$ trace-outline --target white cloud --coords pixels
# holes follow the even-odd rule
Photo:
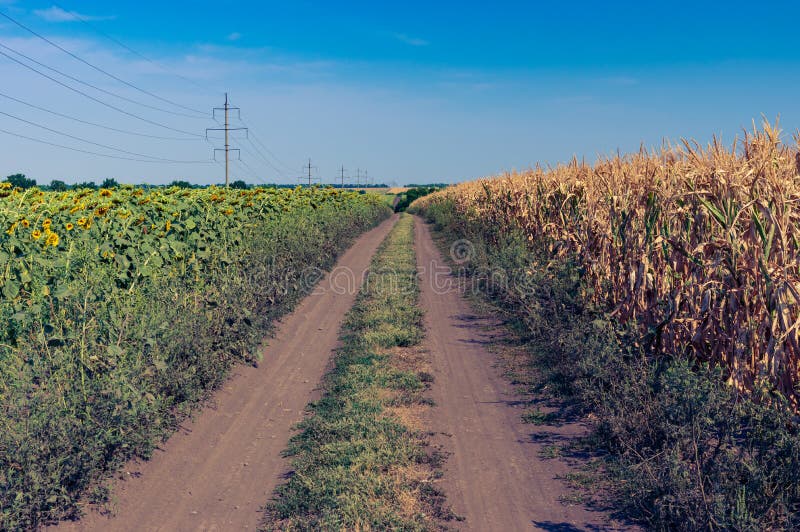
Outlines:
[[[233,32],[227,36],[227,40],[232,41],[237,41],[241,39],[242,38],[242,34],[238,32]]]
[[[401,33],[394,33],[393,36],[396,39],[404,43],[409,45],[418,47],[427,46],[430,44],[427,40],[421,38],[409,36],[409,35]]]
[[[116,18],[115,16],[98,16],[88,15],[72,11],[67,11],[56,6],[53,6],[47,9],[34,10],[35,15],[49,22],[70,22],[82,20],[87,21],[93,21],[112,20]]]

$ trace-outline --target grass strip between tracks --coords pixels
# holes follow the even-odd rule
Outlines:
[[[426,530],[443,528],[443,522],[453,517],[436,485],[442,456],[430,449],[420,416],[431,404],[425,393],[432,379],[427,370],[427,355],[419,346],[423,335],[422,312],[417,304],[419,292],[413,243],[413,218],[404,215],[373,257],[369,274],[353,307],[346,317],[341,333],[341,345],[334,357],[334,367],[323,381],[324,397],[308,406],[309,416],[301,422],[285,453],[292,458],[290,479],[277,489],[274,499],[267,505],[264,528],[268,530],[360,530],[383,529]]]

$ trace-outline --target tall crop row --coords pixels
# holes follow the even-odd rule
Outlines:
[[[81,497],[103,498],[102,477],[131,456],[147,456],[161,439],[171,432],[189,408],[222,382],[232,364],[243,361],[256,363],[255,349],[271,322],[307,291],[353,237],[389,215],[389,210],[378,197],[325,189],[260,189],[237,191],[211,187],[206,190],[121,188],[110,190],[51,193],[5,187],[0,190],[0,318],[0,529],[33,528],[47,521],[76,515]]]
[[[576,162],[547,171],[538,169],[460,185],[420,199],[411,206],[435,223],[449,242],[458,273],[475,289],[521,320],[517,329],[524,339],[524,376],[543,396],[569,406],[563,412],[580,413],[591,430],[591,442],[601,451],[593,485],[602,487],[601,496],[632,520],[655,530],[795,530],[800,527],[800,429],[797,423],[798,399],[798,224],[800,185],[798,149],[781,144],[777,131],[768,126],[728,150],[714,143],[705,150],[693,145],[601,161],[592,166]]]
[[[491,239],[520,230],[530,245],[546,252],[554,261],[568,257],[576,262],[584,279],[584,300],[624,323],[635,323],[653,349],[723,366],[730,383],[743,390],[774,388],[797,406],[800,399],[800,330],[800,154],[796,148],[781,143],[777,129],[766,125],[729,149],[715,143],[705,149],[689,143],[655,153],[644,152],[603,160],[591,166],[577,161],[550,170],[538,169],[458,185],[417,201],[414,207],[425,210],[446,205],[451,225],[467,225]]]

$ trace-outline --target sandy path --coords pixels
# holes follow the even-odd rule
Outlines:
[[[514,390],[495,366],[495,357],[487,349],[486,344],[491,341],[491,321],[475,316],[471,306],[459,293],[456,284],[432,239],[428,226],[416,217],[415,238],[421,288],[421,303],[426,315],[426,347],[431,352],[434,380],[432,396],[436,403],[430,414],[430,428],[437,433],[433,440],[452,454],[446,462],[443,488],[454,511],[467,519],[456,526],[466,530],[491,531],[540,530],[574,531],[603,528],[605,517],[580,506],[565,506],[558,498],[570,492],[556,476],[570,471],[568,465],[560,460],[547,460],[540,457],[543,444],[533,441],[534,428],[521,422],[522,409],[516,407]]]
[[[350,285],[348,290],[331,290],[330,275],[321,280],[318,291],[304,299],[300,305],[278,325],[275,336],[263,350],[263,362],[257,367],[238,367],[233,377],[215,395],[215,405],[200,412],[192,422],[187,422],[148,462],[128,464],[123,474],[129,478],[113,485],[114,517],[108,518],[93,511],[78,523],[62,523],[58,528],[69,530],[254,530],[261,519],[260,508],[269,500],[274,489],[287,469],[287,461],[281,457],[294,424],[302,419],[303,411],[325,371],[337,341],[342,318],[353,304],[357,287],[376,249],[396,221],[397,215],[363,235],[341,256],[334,274],[338,286]]]

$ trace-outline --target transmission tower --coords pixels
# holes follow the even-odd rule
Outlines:
[[[238,119],[241,119],[239,107],[230,107],[228,100],[228,94],[226,91],[225,96],[225,102],[223,107],[213,108],[212,115],[216,120],[216,111],[224,111],[224,128],[206,128],[206,140],[208,140],[208,131],[224,131],[225,135],[225,140],[224,149],[214,149],[214,158],[216,161],[216,152],[221,151],[225,151],[225,186],[229,187],[229,180],[230,152],[234,150],[241,159],[240,149],[230,148],[229,137],[229,132],[243,130],[248,132],[248,128],[244,127],[231,128],[229,120],[230,111],[237,111]]]
[[[307,175],[299,177],[298,179],[303,180],[307,179],[307,183],[309,187],[311,186],[313,181],[319,181],[319,178],[313,177],[313,170],[318,168],[312,165],[312,161],[310,157],[308,160],[308,164],[304,167],[307,171]]]
[[[340,178],[341,180],[341,187],[343,190],[344,186],[345,179],[349,179],[349,177],[346,177],[345,174],[345,169],[343,165],[342,166],[340,170],[341,172]]]

